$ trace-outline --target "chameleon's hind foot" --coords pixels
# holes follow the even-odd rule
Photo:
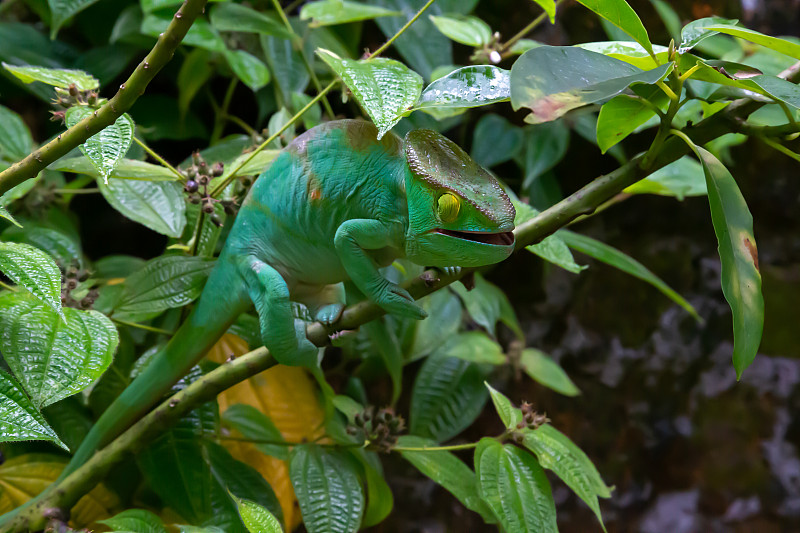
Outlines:
[[[329,327],[338,321],[341,317],[345,306],[341,303],[334,303],[323,306],[319,309],[315,315],[315,319],[327,327]]]

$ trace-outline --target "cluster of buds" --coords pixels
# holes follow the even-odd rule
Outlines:
[[[89,278],[88,272],[80,268],[76,261],[74,261],[62,274],[61,293],[61,300],[62,306],[83,309],[91,309],[98,296],[98,292],[96,288],[89,289],[79,286]]]
[[[219,162],[209,165],[196,150],[192,155],[192,164],[186,169],[181,171],[187,179],[184,185],[184,190],[187,194],[190,202],[194,204],[201,204],[201,208],[204,214],[213,215],[210,220],[220,227],[221,222],[215,214],[215,204],[219,203],[224,207],[225,213],[230,215],[235,214],[238,206],[236,200],[219,200],[212,197],[209,192],[208,188],[212,179],[222,176],[224,169],[223,163]]]
[[[98,107],[104,103],[105,99],[100,98],[98,92],[94,90],[79,90],[75,84],[70,84],[68,88],[55,87],[55,93],[56,97],[51,101],[56,109],[55,111],[51,111],[52,115],[51,120],[64,122],[66,110],[67,109],[76,105],[87,105],[94,108]]]
[[[388,454],[396,444],[399,436],[405,429],[405,423],[403,418],[395,414],[391,408],[376,410],[374,406],[369,406],[361,413],[355,415],[354,424],[346,429],[350,435],[361,435],[368,443],[368,449]]]
[[[526,428],[535,430],[551,420],[547,417],[546,413],[539,413],[533,409],[533,405],[527,402],[522,402],[521,409],[524,418],[517,424],[517,429],[522,429]]]
[[[502,43],[500,42],[501,36],[499,32],[494,32],[491,37],[488,43],[476,48],[471,58],[472,63],[485,63],[489,62],[495,64],[500,63],[502,57],[499,50],[502,48]]]

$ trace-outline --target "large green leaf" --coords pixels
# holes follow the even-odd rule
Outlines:
[[[361,517],[364,507],[364,495],[356,468],[357,464],[341,451],[324,449],[318,446],[312,444],[297,446],[292,450],[289,467],[291,480],[300,508],[305,526],[309,533],[344,533],[357,531],[361,522]]]
[[[507,360],[499,344],[480,331],[470,331],[457,334],[447,339],[439,351],[440,354],[449,357],[454,357],[475,363],[484,363],[496,365],[503,365]]]
[[[25,228],[17,227],[8,228],[2,234],[2,240],[30,244],[48,253],[55,259],[57,263],[66,266],[75,259],[80,260],[82,255],[79,244],[71,237],[63,232],[47,227],[38,226],[28,222]]]
[[[47,423],[45,419],[22,390],[20,386],[12,376],[0,369],[0,442],[11,442],[35,440],[48,440],[67,450],[67,446],[61,441],[56,433]]]
[[[97,182],[101,192],[108,202],[121,213],[127,217],[146,226],[154,231],[172,237],[180,237],[186,223],[185,204],[182,185],[177,182],[152,182],[112,178],[107,185],[101,179]]]
[[[415,435],[432,438],[438,442],[449,440],[468,427],[479,415],[488,397],[488,393],[483,384],[487,374],[481,366],[458,358],[443,356],[437,352],[425,361],[417,376],[412,392],[410,414],[410,432]]]
[[[5,156],[10,159],[17,160],[21,159],[28,155],[32,150],[33,146],[33,141],[30,132],[20,116],[12,110],[0,105],[0,156]]]
[[[579,0],[577,1],[594,12],[630,36],[648,51],[648,53],[653,54],[653,49],[646,30],[639,17],[633,9],[628,4],[625,0]]]
[[[480,496],[492,510],[507,533],[557,533],[555,505],[547,478],[541,467],[530,454],[512,445],[503,445],[491,438],[483,438],[475,452],[475,467]]]
[[[695,20],[690,22],[683,27],[681,31],[681,40],[679,49],[681,53],[685,53],[695,47],[702,41],[718,33],[708,27],[718,25],[734,24],[739,21],[733,19],[729,19],[713,16]]]
[[[509,122],[506,118],[496,114],[486,114],[480,118],[474,128],[472,146],[470,155],[476,162],[487,168],[507,161],[519,153],[523,145],[523,130]]]
[[[96,0],[48,0],[48,4],[51,12],[51,39],[54,39],[60,27],[70,18],[84,9],[98,1]]]
[[[764,317],[764,302],[761,290],[761,277],[758,265],[758,257],[753,231],[752,216],[734,179],[722,163],[707,150],[693,145],[693,149],[702,162],[705,174],[712,220],[717,240],[722,269],[721,278],[723,293],[731,308],[733,319],[734,343],[733,362],[738,378],[756,356],[761,339]]]
[[[524,120],[533,124],[555,120],[571,110],[585,105],[608,99],[619,94],[634,83],[652,84],[664,78],[671,70],[672,62],[645,72],[625,62],[604,55],[573,47],[562,47],[542,46],[528,51],[515,62],[511,70],[511,103],[515,110],[525,107],[534,112]]]
[[[110,175],[111,178],[146,181],[176,181],[177,177],[174,173],[165,167],[138,160],[122,158],[117,164]],[[61,158],[47,167],[52,170],[85,174],[97,178],[101,175],[86,156],[78,156],[80,157]]]
[[[588,267],[579,265],[575,262],[574,258],[569,248],[563,240],[557,235],[549,235],[540,242],[532,245],[526,246],[526,250],[570,272],[577,274]],[[539,214],[539,211],[527,204],[520,202],[515,196],[511,196],[516,212],[515,219],[515,225],[518,226],[524,222],[533,218]]]
[[[434,24],[438,30],[449,38],[455,41],[468,46],[478,47],[486,45],[490,42],[492,35],[492,31],[488,24],[476,17],[468,15],[452,16],[438,16],[432,15],[428,17]]]
[[[185,58],[178,73],[177,84],[179,93],[178,96],[178,106],[182,117],[185,116],[193,99],[199,90],[203,88],[214,73],[215,67],[211,62],[211,52],[200,48],[196,48],[189,53]],[[223,6],[240,6],[237,4],[227,4],[220,4]]]
[[[267,509],[263,506],[249,500],[242,499],[232,495],[243,523],[250,533],[282,533],[283,530],[278,519]]]
[[[592,510],[602,525],[602,518],[599,507],[598,497],[606,498],[610,497],[610,489],[603,481],[590,459],[571,440],[549,424],[545,424],[534,430],[525,430],[523,445],[535,454],[541,466],[552,471],[568,485]]]
[[[288,449],[286,445],[272,444],[262,441],[271,441],[277,443],[284,441],[281,433],[269,417],[251,405],[241,404],[233,404],[222,415],[223,422],[240,433],[246,438],[254,440],[254,446],[263,453],[284,460],[288,458]]]
[[[587,255],[616,268],[650,284],[683,308],[697,320],[701,320],[693,306],[637,260],[610,246],[592,238],[566,230],[560,230],[557,234],[572,248]]]
[[[98,521],[98,523],[104,524],[113,532],[136,533],[168,533],[160,517],[149,511],[141,509],[129,509],[119,513],[113,517]]]
[[[281,23],[258,11],[244,5],[229,2],[225,2],[216,5],[212,8],[210,16],[211,25],[218,31],[229,31],[255,33],[280,37],[291,40],[292,36]]]
[[[352,92],[359,103],[379,129],[378,140],[390,130],[417,100],[421,92],[423,83],[422,77],[398,61],[382,58],[367,60],[356,60],[342,59],[328,50],[318,50],[319,55],[337,74]]]
[[[105,316],[95,311],[83,311],[65,307],[66,322],[52,309],[27,293],[17,292],[0,296],[0,330],[3,334],[0,338],[0,351],[11,369],[19,379],[36,407],[41,408],[83,390],[99,378],[111,362],[118,343],[118,335],[113,323]]]
[[[476,107],[509,100],[510,96],[510,82],[509,71],[490,65],[477,65],[460,68],[434,81],[424,89],[415,105],[415,109],[423,109],[435,107],[464,108]]]
[[[632,133],[638,128],[656,115],[655,111],[638,96],[618,95],[603,105],[598,116],[596,134],[598,146],[603,154]]]
[[[253,55],[243,50],[237,50],[231,51],[229,50],[225,52],[225,57],[229,65],[237,77],[254,92],[262,88],[268,84],[270,80],[270,72],[266,65],[259,59]]]
[[[261,45],[276,83],[285,102],[290,100],[291,94],[304,91],[310,82],[310,75],[304,65],[300,51],[295,48],[290,39],[270,35],[262,34],[260,38]]]
[[[401,15],[401,11],[394,11],[381,7],[343,0],[320,0],[307,3],[302,7],[300,14],[300,20],[312,19],[310,26],[315,27],[330,25],[334,25],[380,17]]]
[[[456,284],[451,287],[460,297],[472,319],[486,330],[492,337],[496,337],[496,323],[500,321],[512,330],[520,339],[524,338],[521,328],[508,298],[500,288],[487,281],[477,273],[474,278],[475,282],[474,289],[467,291],[463,284]]]
[[[141,269],[125,280],[123,291],[116,305],[115,314],[140,314],[157,313],[170,308],[181,307],[191,302],[199,296],[202,291],[203,286],[215,263],[214,259],[197,257],[177,256],[161,256],[150,261]]]
[[[800,44],[784,39],[765,35],[757,31],[729,24],[714,24],[708,26],[708,29],[713,31],[727,34],[747,40],[796,59],[800,60]]]
[[[402,457],[409,462],[423,474],[452,494],[467,508],[479,514],[488,523],[493,523],[497,521],[491,510],[479,497],[475,474],[468,466],[452,453],[447,451],[400,450]],[[399,438],[397,446],[403,448],[415,448],[436,447],[437,443],[429,439],[408,435]]]
[[[415,322],[409,329],[407,341],[408,348],[406,357],[407,361],[412,361],[431,354],[458,330],[461,323],[462,311],[462,306],[458,297],[450,291],[444,290],[435,292],[420,300],[420,304],[428,314],[428,318],[424,320]]]
[[[55,311],[63,318],[65,318],[61,308],[61,272],[53,260],[48,254],[33,246],[21,243],[5,242],[0,242],[0,271],[15,283],[23,287]]]
[[[550,22],[552,25],[555,21],[556,11],[556,4],[555,0],[532,0],[540,6],[545,12],[548,16]]]
[[[97,89],[99,86],[99,81],[85,72],[80,70],[76,70],[53,68],[49,68],[37,66],[20,66],[4,63],[3,61],[2,66],[26,85],[35,81],[58,87],[67,88],[73,83],[77,89],[83,91]]]
[[[691,196],[703,196],[707,194],[707,189],[702,165],[687,155],[651,174],[646,178],[626,188],[624,192],[630,194],[656,194],[666,196],[673,196],[679,200]]]
[[[653,60],[646,49],[637,43],[630,41],[601,41],[575,44],[574,46],[621,60],[644,70],[651,69],[654,65]],[[664,64],[667,60],[668,48],[660,45],[654,45],[653,49],[657,60],[658,64]]]
[[[555,361],[541,351],[536,349],[529,348],[522,351],[520,359],[520,365],[525,372],[533,379],[539,383],[566,396],[575,396],[581,393],[566,373]]]
[[[128,151],[133,140],[134,124],[129,115],[123,113],[116,121],[88,139],[80,147],[81,151],[88,158],[104,180],[105,184],[108,184],[108,178],[118,163]],[[96,112],[88,106],[73,106],[66,112],[66,126],[71,127]]]

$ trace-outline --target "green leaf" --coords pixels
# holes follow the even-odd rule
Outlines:
[[[416,377],[411,398],[410,419],[410,434],[432,438],[438,442],[443,442],[455,436],[472,424],[482,410],[488,396],[483,384],[487,374],[482,367],[459,358],[442,356],[438,352],[427,358]]]
[[[33,141],[30,132],[20,116],[12,110],[0,105],[0,154],[14,160],[18,160],[23,158],[33,151]]]
[[[124,180],[157,181],[176,181],[177,177],[174,173],[165,167],[137,160],[123,158],[119,161],[109,177]],[[89,175],[96,178],[101,175],[86,156],[78,156],[80,157],[62,158],[49,165],[48,169],[66,172],[71,172]]]
[[[389,328],[384,318],[380,317],[363,325],[362,329],[368,336],[375,350],[380,356],[388,373],[392,382],[392,390],[391,405],[395,404],[400,395],[402,388],[402,383],[403,355],[397,338],[393,329]]]
[[[708,26],[709,30],[726,34],[741,38],[794,58],[800,60],[800,44],[795,43],[785,39],[769,36],[753,30],[730,24],[724,24],[716,23]]]
[[[539,350],[531,348],[527,348],[522,352],[520,360],[520,365],[525,372],[534,380],[543,385],[555,391],[567,396],[575,396],[580,394],[580,390],[575,385],[563,369],[551,358]]]
[[[300,20],[313,19],[309,27],[315,27],[340,24],[357,21],[372,19],[379,17],[403,15],[401,11],[394,11],[377,6],[372,6],[345,0],[321,0],[308,3],[303,6],[300,13]]]
[[[80,146],[81,152],[88,158],[104,180],[108,185],[108,179],[117,164],[127,152],[133,140],[134,124],[129,115],[123,113],[116,121],[88,139]],[[73,106],[66,111],[66,124],[69,128],[96,112],[88,106]]]
[[[211,25],[218,31],[228,31],[254,33],[279,37],[285,39],[289,39],[293,37],[281,23],[258,11],[244,5],[228,2],[224,2],[214,6],[210,14]]]
[[[279,443],[284,441],[280,432],[269,417],[251,405],[239,404],[234,404],[223,413],[222,418],[224,424],[236,430],[246,438],[256,441],[272,441]],[[288,446],[277,444],[271,444],[264,442],[254,442],[253,445],[264,454],[283,460],[288,458]]]
[[[681,20],[679,16],[667,0],[649,0],[661,19],[670,36],[677,42],[680,42]]]
[[[260,42],[272,74],[284,100],[288,101],[292,93],[305,91],[310,81],[310,76],[304,65],[300,51],[293,46],[291,40],[267,35],[260,35]]]
[[[122,293],[115,309],[115,314],[157,313],[170,308],[182,307],[197,298],[202,291],[203,286],[215,263],[214,259],[197,257],[175,256],[161,256],[147,262],[145,266],[125,280]]]
[[[22,390],[20,386],[12,376],[0,369],[0,442],[13,442],[33,440],[45,440],[50,441],[68,451],[67,446],[61,441],[56,433],[47,423],[45,419]]]
[[[66,322],[53,310],[29,294],[18,292],[0,295],[0,328],[4,333],[0,338],[0,351],[11,369],[21,382],[36,408],[41,408],[83,390],[99,378],[111,362],[118,343],[118,335],[113,323],[105,316],[95,311],[83,311],[65,307]]]
[[[20,66],[4,63],[3,61],[2,66],[22,82],[28,84],[36,81],[58,87],[67,88],[73,83],[78,90],[84,91],[97,89],[99,86],[99,81],[84,71],[76,70],[53,68],[48,68],[37,66]]]
[[[462,307],[460,299],[450,291],[436,291],[436,292],[420,300],[420,304],[428,314],[428,318],[421,321],[415,321],[409,331],[409,339],[403,343],[409,345],[406,358],[409,362],[431,354],[458,330],[461,323]]]
[[[611,489],[605,484],[590,459],[571,440],[549,424],[545,424],[534,430],[523,430],[524,438],[523,445],[535,454],[541,466],[552,471],[584,501],[592,510],[602,525],[602,518],[597,497],[609,498]]]
[[[523,130],[525,135],[524,142],[523,156],[520,164],[524,167],[525,175],[522,188],[526,190],[532,186],[535,181],[560,162],[566,154],[570,139],[570,131],[564,121],[552,121],[525,127]]]
[[[474,472],[456,456],[448,451],[437,451],[401,450],[400,451],[403,458],[409,462],[423,474],[452,494],[467,508],[481,515],[485,522],[495,524],[497,520],[486,504],[480,499]],[[408,435],[399,437],[397,446],[401,448],[412,448],[437,447],[437,442],[415,436]]]
[[[705,196],[707,192],[705,177],[702,165],[687,155],[651,174],[646,178],[626,188],[624,192],[628,194],[656,194],[666,196],[674,196],[679,200],[691,196]]]
[[[555,20],[556,12],[556,4],[555,0],[532,0],[542,8],[548,16],[551,24],[554,24]]]
[[[409,69],[403,64],[395,60],[380,58],[359,61],[340,58],[328,50],[319,49],[318,54],[343,80],[361,106],[379,129],[378,140],[386,133],[401,119],[403,115],[417,100],[421,92],[423,82],[422,77]]]
[[[98,1],[96,0],[48,0],[48,4],[51,12],[51,31],[50,38],[54,39],[63,23],[73,16]]]
[[[506,118],[496,114],[486,114],[479,119],[474,129],[471,153],[471,157],[482,166],[488,168],[510,160],[519,153],[523,145],[523,130],[509,122]]]
[[[252,501],[241,499],[233,495],[231,495],[234,500],[243,523],[250,533],[282,533],[283,530],[277,518],[266,508]]]
[[[683,308],[698,321],[702,321],[693,306],[642,264],[615,248],[589,237],[566,230],[560,230],[557,234],[572,248],[622,271],[650,284]]]
[[[364,529],[382,522],[392,510],[394,503],[393,494],[383,474],[380,461],[375,452],[366,452],[362,450],[352,451],[354,457],[359,461],[362,467],[367,490],[367,502],[362,525]]]
[[[505,531],[512,533],[557,533],[555,505],[547,478],[541,467],[530,454],[512,445],[503,445],[491,438],[483,438],[475,452],[475,468],[478,481],[479,493],[498,518]]]
[[[98,523],[103,524],[110,528],[114,532],[137,533],[167,533],[165,526],[159,517],[150,511],[139,509],[130,509],[121,512],[110,518],[103,520],[98,520]]]
[[[475,287],[468,292],[461,284],[452,285],[451,289],[455,291],[461,299],[472,319],[486,330],[492,337],[496,337],[496,324],[499,320],[512,330],[521,340],[524,336],[513,309],[505,293],[496,286],[487,281],[481,275],[475,274]]]
[[[102,194],[111,205],[126,217],[140,223],[157,232],[172,237],[179,237],[182,233],[186,222],[185,205],[182,185],[177,182],[151,182],[112,178],[107,185],[98,179],[98,186]]]
[[[652,59],[647,50],[637,43],[629,41],[603,41],[599,42],[580,43],[573,46],[615,58],[635,66],[643,70],[651,69],[654,64]],[[654,45],[653,48],[656,59],[659,65],[663,64],[667,62],[668,48],[660,45]]]
[[[262,88],[268,84],[270,80],[270,73],[268,68],[261,60],[249,53],[243,50],[237,50],[231,51],[229,50],[225,52],[225,57],[229,65],[237,77],[254,92]]]
[[[177,84],[179,93],[178,96],[178,105],[181,116],[185,116],[189,108],[191,102],[199,90],[204,87],[214,72],[214,66],[210,63],[211,55],[207,50],[196,48],[185,57],[178,74]],[[238,4],[220,4],[220,6],[238,6]]]
[[[424,109],[436,107],[455,108],[466,108],[482,106],[509,100],[510,96],[510,82],[509,71],[490,65],[478,65],[460,68],[434,81],[424,89],[415,105],[415,109]]]
[[[46,253],[35,247],[26,244],[9,242],[0,242],[0,270],[14,283],[23,287],[44,303],[50,307],[64,320],[64,316],[61,306],[61,272],[51,257]]]
[[[638,96],[618,95],[602,106],[598,117],[596,134],[599,148],[603,154],[632,133],[638,128],[656,115],[655,111]]]
[[[212,28],[208,21],[202,18],[198,18],[193,23],[183,39],[181,44],[199,47],[214,52],[224,53],[226,49],[225,43],[218,33],[216,28]],[[144,34],[157,37],[166,31],[172,19],[173,13],[154,13],[146,14],[141,24],[140,32]]]
[[[489,391],[495,409],[505,427],[510,430],[515,430],[517,425],[522,421],[522,415],[520,409],[514,407],[510,400],[503,394],[492,387],[486,382],[483,383]]]
[[[684,53],[690,50],[696,46],[702,41],[718,33],[710,28],[710,26],[718,25],[735,24],[738,20],[713,16],[692,21],[685,25],[681,31],[681,40],[679,48],[680,52]]]
[[[654,52],[646,30],[637,14],[628,4],[625,0],[577,0],[583,5],[629,35],[652,55]]]
[[[554,264],[570,272],[577,274],[588,267],[576,263],[569,248],[563,240],[557,235],[549,235],[539,243],[527,246],[526,249],[545,260]],[[519,201],[516,197],[512,195],[511,199],[516,211],[515,222],[516,227],[527,221],[533,219],[540,212],[529,205]]]
[[[444,344],[439,350],[440,354],[447,357],[454,357],[475,363],[481,363],[497,365],[501,365],[507,362],[501,346],[496,342],[491,339],[484,333],[480,331],[469,331],[460,333],[447,339]]]
[[[529,123],[538,123],[552,121],[562,116],[570,110],[616,96],[634,83],[654,84],[665,77],[672,70],[672,62],[645,72],[623,61],[578,48],[542,46],[528,51],[515,62],[511,70],[511,101],[514,111],[523,107],[530,109],[533,113],[524,119]]]
[[[733,319],[734,343],[733,362],[739,379],[744,370],[755,358],[762,337],[764,314],[764,305],[756,245],[753,233],[752,216],[734,179],[722,163],[705,149],[691,145],[704,167],[712,220],[718,243],[718,249],[722,266],[721,276],[723,293],[731,308]]]
[[[440,32],[452,40],[468,46],[478,47],[486,45],[490,42],[492,35],[492,31],[488,24],[476,17],[467,15],[453,16],[440,16],[430,15],[429,18]]]
[[[29,222],[25,228],[19,227],[14,227],[6,229],[2,234],[2,239],[8,241],[25,243],[30,244],[50,254],[56,261],[56,262],[65,266],[70,264],[71,261],[76,258],[80,259],[82,255],[79,244],[70,237],[64,233],[50,228],[35,225]]]
[[[357,531],[361,522],[361,517],[364,507],[364,495],[354,462],[338,450],[328,450],[312,444],[294,447],[291,454],[289,469],[292,483],[300,508],[304,524],[309,533],[344,533]]]
[[[22,225],[18,223],[10,213],[1,205],[0,206],[0,218],[4,219],[8,221],[16,226],[22,229]]]

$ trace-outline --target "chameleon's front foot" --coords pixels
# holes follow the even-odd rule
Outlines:
[[[330,327],[340,319],[342,315],[345,306],[341,303],[332,303],[323,306],[315,313],[315,319],[326,327]]]
[[[392,315],[419,320],[426,318],[428,315],[420,306],[416,304],[411,296],[406,290],[395,284],[384,280],[385,284],[381,288],[374,299],[375,303]]]

